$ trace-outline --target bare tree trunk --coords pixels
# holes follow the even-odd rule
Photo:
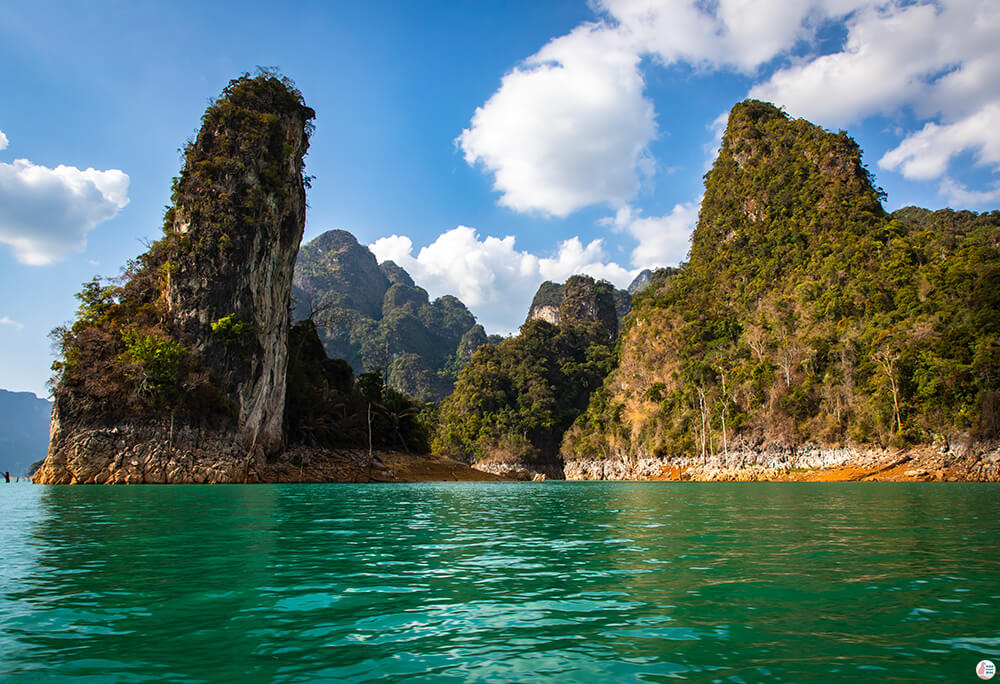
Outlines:
[[[884,348],[875,354],[875,358],[889,379],[893,402],[894,420],[897,433],[901,432],[902,428],[898,399],[898,388],[895,376],[895,363],[899,357],[899,353],[891,353],[888,348]]]
[[[174,426],[175,415],[173,411],[171,417],[168,440],[168,450],[167,455],[169,460],[172,453],[172,441]]]
[[[721,413],[722,423],[724,455],[728,461],[727,429],[726,431],[726,414],[728,406],[728,396],[726,390],[726,382],[725,373],[720,372],[722,383],[723,403]]]
[[[699,408],[701,415],[701,455],[703,464],[706,460],[706,440],[707,436],[706,429],[706,405],[704,392],[700,385],[697,389],[699,400]]]
[[[368,451],[369,465],[373,460],[372,433],[372,423],[371,402],[369,402],[367,412],[368,438],[368,444],[369,448]]]

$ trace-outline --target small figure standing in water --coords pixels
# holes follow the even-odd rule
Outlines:
[[[6,484],[7,483],[10,483],[10,476],[9,471],[5,471],[4,475]]]

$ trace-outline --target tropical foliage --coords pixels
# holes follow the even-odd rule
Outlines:
[[[556,461],[562,435],[586,406],[591,392],[598,387],[613,364],[613,332],[607,325],[617,326],[611,285],[578,275],[566,286],[567,295],[561,298],[558,326],[539,319],[531,319],[523,325],[518,336],[480,348],[461,372],[454,392],[441,406],[440,421],[434,442],[435,451],[469,461],[496,458],[530,464],[550,464]]]
[[[726,450],[736,442],[797,444],[806,441],[895,445],[942,440],[957,433],[997,437],[1000,419],[1000,212],[930,211],[910,207],[887,215],[856,143],[843,132],[830,133],[764,103],[748,101],[733,108],[719,156],[706,178],[704,199],[688,263],[673,275],[658,278],[637,296],[621,344],[621,362],[568,435],[563,450],[573,456],[624,454],[701,454]]]
[[[342,360],[328,359],[313,322],[307,320],[294,325],[290,330],[285,417],[286,438],[293,443],[327,447],[362,447],[385,448],[424,453],[428,450],[433,412],[426,406],[385,385],[380,371],[364,373],[355,378],[349,364]]]

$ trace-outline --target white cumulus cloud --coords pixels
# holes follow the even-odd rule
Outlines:
[[[512,333],[523,322],[534,294],[541,283],[546,280],[562,283],[573,274],[586,274],[598,279],[604,279],[624,289],[642,269],[677,264],[685,260],[690,247],[690,237],[697,219],[699,201],[676,205],[670,213],[657,217],[646,217],[628,206],[601,222],[631,236],[637,244],[630,254],[631,269],[609,260],[602,239],[597,239],[585,244],[577,236],[562,241],[552,256],[541,256],[517,249],[514,237],[480,236],[473,227],[459,226],[440,235],[431,243],[416,250],[411,238],[401,235],[394,235],[376,240],[369,247],[380,262],[391,260],[401,266],[433,297],[449,294],[455,295],[469,307],[489,332]]]
[[[24,328],[23,324],[17,321],[13,320],[6,316],[2,316],[0,319],[0,325],[7,326],[14,328],[19,330]]]
[[[949,177],[945,177],[942,181],[940,187],[940,194],[948,199],[951,205],[957,207],[965,207],[995,203],[1000,200],[1000,183],[994,185],[991,189],[978,191],[971,191],[966,187]]]
[[[866,3],[846,20],[847,40],[840,51],[803,60],[779,70],[751,89],[750,96],[781,104],[794,114],[830,126],[844,126],[876,114],[891,116],[907,108],[924,122],[919,130],[910,132],[878,162],[881,168],[899,172],[910,180],[942,179],[941,194],[951,200],[963,200],[976,204],[993,200],[992,191],[961,191],[947,177],[950,161],[961,152],[974,151],[977,163],[1000,172],[1000,142],[995,131],[1000,130],[1000,92],[995,85],[1000,81],[1000,4],[994,0],[945,0],[913,3],[896,0],[885,3]]]
[[[522,212],[536,212],[561,217],[585,206],[607,204],[618,210],[635,200],[644,179],[657,169],[647,147],[659,134],[653,105],[644,95],[645,84],[640,67],[644,57],[651,56],[664,65],[681,61],[707,68],[729,68],[749,73],[800,41],[812,37],[824,12],[846,13],[858,3],[845,0],[812,0],[808,2],[748,2],[744,0],[722,0],[714,3],[674,0],[605,0],[595,5],[605,19],[581,25],[566,35],[553,39],[502,78],[500,87],[473,115],[470,124],[456,140],[469,164],[479,164],[492,174],[501,204]]]
[[[768,80],[753,87],[749,96],[783,105],[795,114],[828,126],[841,126],[857,121],[870,114],[889,113],[921,96],[927,85],[926,77],[942,64],[938,43],[933,37],[941,28],[936,6],[930,5],[897,6],[891,3],[887,6],[863,8],[847,21],[848,36],[841,51],[813,58],[776,71]]]
[[[932,122],[925,125],[923,129],[907,137],[895,148],[886,153],[879,161],[880,167],[901,171],[906,178],[925,180],[945,176],[951,158],[967,150],[975,150],[978,164],[1000,168],[1000,96],[997,101],[984,107],[980,110],[951,124],[939,125]]]
[[[129,177],[120,170],[99,171],[92,168],[81,170],[75,167],[60,165],[53,169],[33,163],[25,159],[18,159],[11,163],[0,163],[0,241],[10,246],[17,261],[31,265],[44,265],[63,259],[72,252],[85,248],[87,234],[102,222],[112,218],[129,202],[128,195]]]
[[[1,151],[7,148],[9,143],[7,136],[0,129],[0,151]]]
[[[621,32],[600,24],[588,24],[550,42],[503,78],[499,90],[473,114],[470,126],[456,139],[469,164],[480,163],[495,176],[494,188],[501,193],[500,203],[519,211],[564,216],[584,206],[608,203],[618,208],[638,194],[642,177],[654,170],[646,147],[658,135],[653,106],[643,95],[644,83],[639,70],[640,57]]]
[[[646,217],[629,207],[621,208],[614,217],[603,221],[608,225],[612,225],[619,230],[624,230],[634,238],[638,243],[631,253],[631,264],[637,269],[651,268],[676,265],[685,260],[690,249],[690,239],[697,220],[700,200],[693,202],[677,204],[670,213],[657,217]]]
[[[526,316],[530,302],[539,285],[546,280],[562,282],[571,275],[581,273],[608,280],[619,287],[626,287],[638,272],[606,260],[601,240],[595,240],[585,245],[576,237],[563,241],[554,256],[542,257],[516,249],[514,236],[481,238],[472,227],[459,226],[440,235],[431,243],[414,252],[414,245],[409,237],[397,235],[381,238],[369,246],[379,261],[392,260],[410,273],[412,277],[434,297],[449,294],[455,295],[469,307],[488,331],[506,334],[516,331]]]
[[[664,64],[683,62],[708,69],[729,68],[746,73],[754,73],[758,68],[802,41],[812,39],[823,18],[844,15],[865,3],[861,0],[723,0],[709,3],[689,0],[601,0],[597,6],[608,14],[629,36],[637,51],[654,57]]]

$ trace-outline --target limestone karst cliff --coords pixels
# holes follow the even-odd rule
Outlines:
[[[264,72],[233,80],[205,112],[197,138],[187,146],[164,223],[164,237],[128,266],[121,280],[106,283],[94,278],[77,297],[82,301],[75,323],[55,333],[64,358],[57,363],[49,454],[34,479],[42,483],[167,482],[231,482],[253,480],[265,457],[281,449],[288,342],[289,305],[293,268],[305,221],[304,163],[314,114],[289,80]]]
[[[1000,214],[906,209],[888,215],[856,143],[845,132],[831,133],[763,102],[747,101],[733,107],[718,157],[705,180],[705,192],[688,262],[676,272],[656,278],[636,296],[621,340],[619,363],[564,440],[561,453],[576,472],[631,472],[638,463],[738,471],[744,467],[813,467],[817,452],[836,460],[847,454],[935,445],[948,459],[998,458],[969,443],[988,443],[1000,430]],[[954,472],[993,473],[997,463],[980,467],[971,462]],[[582,465],[596,460],[618,461],[610,469]],[[760,454],[778,455],[762,463]]]
[[[631,297],[628,291],[618,289],[606,281],[596,281],[588,276],[574,275],[561,285],[547,280],[540,285],[530,305],[527,320],[538,318],[555,325],[567,318],[584,318],[598,322],[605,326],[611,338],[616,336],[624,316],[630,311]]]

